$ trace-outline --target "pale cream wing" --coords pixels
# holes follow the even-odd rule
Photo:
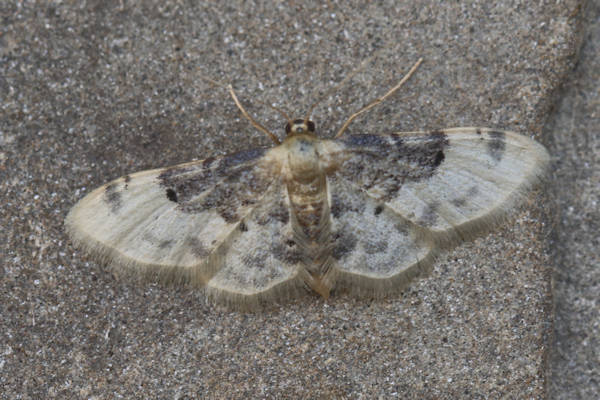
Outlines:
[[[513,132],[495,130],[484,128],[454,128],[428,132],[414,132],[386,135],[355,135],[344,137],[337,141],[337,154],[329,156],[340,161],[336,171],[337,175],[416,226],[423,228],[423,232],[436,242],[453,242],[473,237],[507,213],[514,205],[539,178],[549,160],[549,155],[543,146],[528,138]]]
[[[291,219],[289,213],[289,202],[285,185],[279,178],[268,190],[254,209],[244,217],[223,245],[223,254],[218,262],[216,274],[207,282],[206,288],[208,295],[221,303],[226,303],[236,308],[254,308],[268,304],[278,300],[294,297],[300,293],[299,289],[304,287],[303,262],[305,256],[294,240]]]
[[[336,287],[347,289],[354,293],[378,297],[402,289],[415,277],[428,271],[435,257],[435,249],[421,233],[420,228],[365,192],[345,180],[334,175],[328,179],[331,201],[331,210],[333,238],[332,256],[335,261]]]
[[[218,158],[211,158],[167,168],[141,172],[120,178],[93,191],[78,202],[69,213],[66,220],[67,231],[76,244],[95,255],[118,271],[134,271],[142,275],[158,276],[162,280],[179,280],[201,286],[214,275],[223,255],[224,244],[243,219],[262,199],[278,175],[279,162],[272,157],[272,150],[254,149]]]

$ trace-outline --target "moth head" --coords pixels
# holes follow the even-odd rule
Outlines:
[[[307,119],[305,120],[297,119],[290,123],[287,123],[285,129],[288,136],[299,134],[310,134],[314,135],[315,131],[315,123]]]

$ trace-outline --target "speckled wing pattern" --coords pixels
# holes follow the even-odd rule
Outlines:
[[[66,228],[75,242],[119,270],[133,270],[145,276],[157,275],[161,280],[169,280],[190,282],[196,285],[204,285],[215,273],[224,258],[225,245],[240,227],[243,217],[252,211],[257,203],[270,193],[269,189],[278,179],[277,162],[270,162],[266,149],[253,149],[218,158],[212,158],[162,169],[151,170],[125,176],[99,188],[86,196],[73,207],[66,220]]]
[[[339,289],[377,297],[401,289],[415,276],[429,269],[440,247],[473,237],[505,215],[541,174],[549,156],[541,145],[516,133],[480,128],[454,128],[428,132],[417,132],[386,135],[348,135],[336,140],[323,140],[312,136],[289,138],[272,149],[253,149],[226,156],[125,176],[95,190],[80,201],[69,214],[66,221],[67,229],[74,241],[119,271],[124,270],[157,277],[164,281],[179,281],[205,288],[211,297],[233,305],[253,305],[292,297],[304,288],[311,288],[327,298],[330,290]]]
[[[428,132],[410,132],[388,135],[355,135],[344,138],[343,142],[351,155],[336,173],[402,217],[426,230],[430,234],[446,241],[461,237],[468,238],[477,225],[489,221],[511,207],[540,176],[549,160],[548,154],[544,147],[529,138],[513,132],[479,128],[452,128]]]
[[[511,132],[480,128],[452,128],[428,132],[410,132],[388,135],[350,135],[342,138],[345,157],[331,180],[332,213],[340,231],[347,237],[353,248],[341,257],[337,265],[343,278],[350,290],[383,293],[404,286],[410,278],[429,268],[439,249],[474,237],[504,218],[515,204],[541,176],[550,158],[544,147],[524,136]]]

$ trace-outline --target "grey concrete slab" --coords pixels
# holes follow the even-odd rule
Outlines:
[[[585,23],[584,42],[576,68],[565,83],[556,112],[547,124],[550,148],[556,159],[552,177],[554,192],[559,212],[551,244],[556,267],[554,277],[555,319],[555,340],[552,347],[551,399],[600,399],[600,66],[600,5],[597,1],[588,3],[584,13]]]

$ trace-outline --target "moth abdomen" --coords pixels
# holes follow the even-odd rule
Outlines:
[[[309,242],[318,241],[324,229],[329,229],[329,206],[327,194],[327,186],[325,174],[321,174],[308,182],[304,183],[293,180],[287,182],[288,197],[290,202],[291,210],[295,220],[298,225],[297,230],[304,233],[305,237],[303,239]]]

